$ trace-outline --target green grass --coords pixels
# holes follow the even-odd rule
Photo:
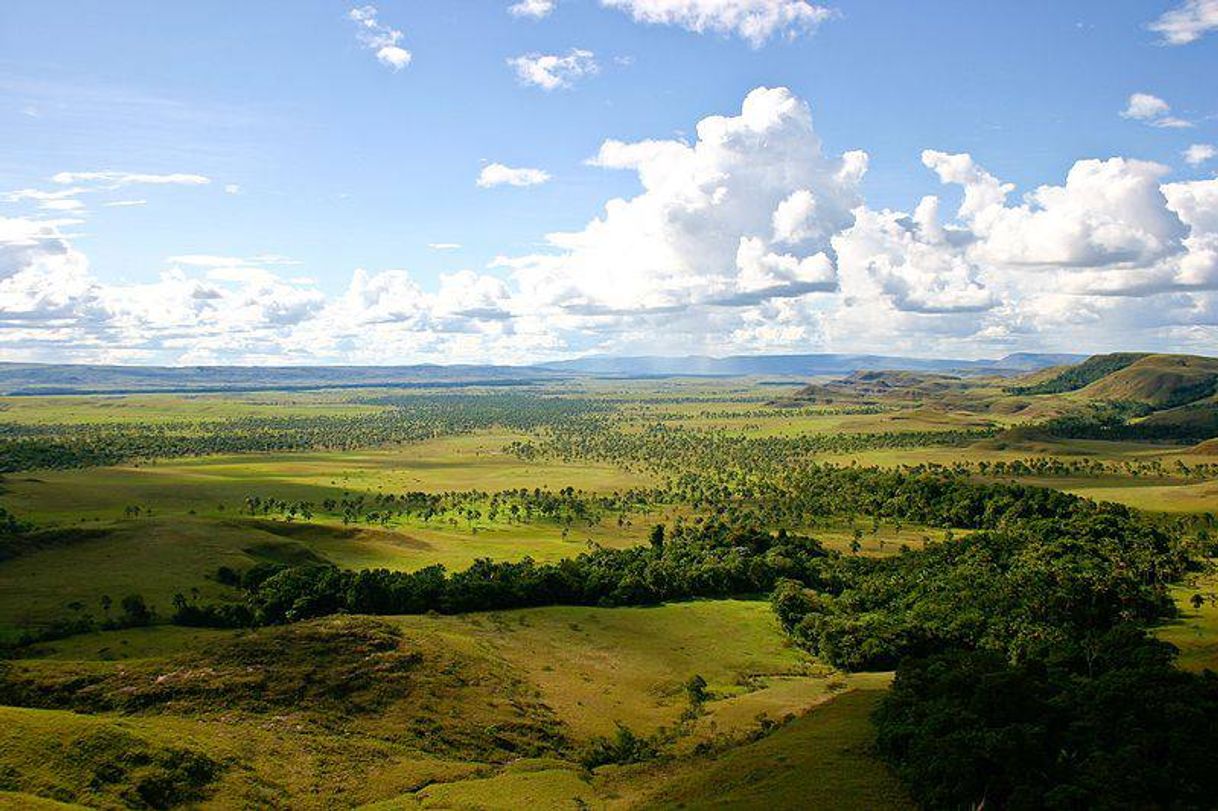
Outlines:
[[[503,452],[503,446],[522,435],[492,432],[449,437],[401,447],[344,452],[314,452],[209,456],[80,470],[43,471],[5,476],[2,503],[7,508],[34,521],[69,523],[120,518],[126,505],[151,505],[158,514],[217,514],[221,503],[229,516],[252,494],[292,500],[320,500],[349,493],[471,490],[493,491],[521,487],[567,487],[604,492],[653,484],[649,475],[626,472],[610,465],[525,462]]]
[[[100,620],[99,598],[108,594],[116,603],[126,594],[139,593],[167,614],[173,594],[198,589],[205,600],[232,594],[210,579],[221,565],[243,570],[262,560],[325,560],[341,567],[410,570],[438,563],[458,570],[478,558],[555,560],[580,554],[589,540],[611,548],[643,542],[649,521],[637,516],[633,526],[618,528],[615,516],[593,526],[573,526],[566,538],[557,523],[508,524],[506,520],[477,522],[476,534],[464,522],[453,528],[440,522],[396,521],[389,527],[344,527],[334,517],[319,517],[314,527],[240,516],[237,510],[249,494],[318,502],[360,492],[398,492],[569,486],[601,492],[651,484],[650,478],[608,466],[523,462],[501,451],[514,434],[486,433],[440,439],[400,448],[350,452],[216,456],[84,470],[48,471],[5,477],[0,504],[38,525],[110,530],[105,536],[39,550],[0,564],[0,636],[74,615],[67,605],[78,602]],[[152,508],[152,517],[124,519],[124,509],[130,505]]]
[[[1069,487],[1061,488],[1082,496],[1100,501],[1114,501],[1143,510],[1158,512],[1189,513],[1218,512],[1218,482],[1213,481],[1167,484],[1158,484],[1151,481],[1132,479],[1122,479],[1115,482],[1096,484],[1089,482]]]
[[[868,811],[914,808],[891,772],[872,755],[873,733],[869,719],[880,694],[873,691],[855,691],[843,695],[757,742],[732,749],[717,757],[682,763],[638,783],[660,783],[658,790],[647,792],[636,805],[652,809],[864,809]]]
[[[165,628],[104,632],[40,646],[35,659],[17,660],[5,677],[10,694],[16,684],[33,685],[47,701],[112,701],[115,709],[84,715],[59,709],[0,708],[0,766],[18,774],[6,786],[15,791],[90,805],[115,803],[111,788],[94,789],[96,770],[112,759],[162,762],[170,750],[187,750],[228,766],[207,788],[205,806],[278,805],[313,808],[380,802],[379,807],[519,807],[523,799],[540,808],[572,807],[578,797],[592,807],[653,807],[649,794],[662,784],[679,793],[697,771],[735,769],[727,755],[694,758],[692,771],[681,768],[695,742],[738,743],[757,727],[759,713],[776,720],[849,699],[851,688],[877,690],[888,682],[885,674],[844,677],[816,664],[787,644],[765,603],[733,600],[680,603],[645,609],[545,608],[458,617],[335,618],[251,633]],[[682,757],[635,774],[609,767],[592,775],[561,757],[545,725],[564,730],[576,746],[587,737],[612,731],[616,719],[645,734],[675,723],[687,704],[681,684],[695,672],[708,679],[713,699],[672,750]],[[384,648],[386,627],[400,630],[400,650],[419,654],[391,674],[381,652],[366,660],[368,647]],[[755,746],[768,745],[757,757],[769,757],[783,739],[796,749],[781,757],[804,757],[805,735],[788,738],[785,728]],[[552,751],[547,760],[502,761],[506,753],[524,754],[524,744]],[[818,737],[827,763],[843,763],[840,751]]]
[[[0,421],[27,424],[84,423],[151,424],[183,421],[212,420],[256,416],[272,416],[276,417],[367,414],[385,410],[384,406],[371,405],[347,401],[355,392],[268,392],[244,394],[196,394],[69,395],[45,396],[0,397]]]
[[[1199,578],[1192,584],[1183,584],[1173,588],[1173,595],[1180,612],[1180,618],[1158,629],[1156,633],[1160,638],[1177,646],[1180,650],[1178,663],[1181,668],[1192,671],[1213,670],[1218,673],[1218,602],[1211,598],[1218,596],[1218,575],[1211,574]],[[1205,598],[1200,608],[1194,607],[1190,598],[1199,593]]]
[[[577,738],[612,733],[618,721],[645,735],[675,723],[688,705],[682,684],[695,674],[703,676],[716,699],[706,706],[712,714],[744,696],[774,717],[800,711],[820,701],[827,690],[832,672],[791,646],[781,631],[766,601],[709,600],[669,604],[650,608],[616,608],[554,607],[451,617],[405,617],[394,620],[409,635],[432,629],[458,649],[487,651],[502,659],[536,687],[538,699],[550,706]],[[739,732],[754,727],[756,714],[726,712],[721,732]],[[791,680],[800,681],[800,687],[792,689]]]
[[[221,629],[191,628],[169,625],[161,625],[82,634],[37,645],[35,655],[40,659],[65,662],[118,661],[155,659],[182,654],[231,637],[233,632]]]
[[[203,720],[160,716],[142,717],[93,716],[64,711],[0,707],[0,773],[14,794],[96,808],[128,807],[123,792],[143,777],[154,777],[158,762],[171,752],[194,752],[224,766],[216,778],[200,790],[199,806],[218,809],[240,807],[321,809],[352,806],[412,791],[433,782],[458,779],[487,768],[477,763],[441,758],[365,737],[316,729],[300,730],[282,721]],[[112,774],[111,765],[122,766],[127,774],[117,780],[98,777]],[[13,800],[15,808],[40,807]]]
[[[586,773],[571,764],[535,763],[525,761],[509,767],[496,776],[429,786],[412,796],[413,805],[398,806],[446,809],[463,808],[511,811],[522,808],[537,809],[573,809],[604,807],[603,801],[592,786]]]
[[[467,567],[477,558],[557,560],[584,552],[588,539],[612,548],[645,542],[646,521],[624,529],[607,519],[595,527],[575,526],[566,540],[559,526],[552,524],[497,526],[473,534],[466,528],[408,526],[389,529],[269,521],[235,517],[217,520],[196,516],[168,516],[157,513],[154,517],[107,523],[111,531],[77,542],[62,543],[21,555],[0,565],[0,633],[35,627],[84,612],[104,620],[100,600],[106,594],[117,604],[126,594],[139,593],[167,617],[174,594],[197,589],[203,601],[235,599],[237,592],[214,581],[216,568],[223,565],[241,571],[263,561],[290,563],[329,562],[344,568],[384,568],[407,571],[438,563],[455,570]],[[68,607],[75,602],[85,606],[78,612]]]
[[[840,674],[791,646],[764,600],[706,600],[643,608],[550,607],[449,617],[331,618],[340,632],[320,647],[310,624],[246,633],[162,626],[87,634],[43,644],[0,669],[81,710],[0,708],[0,807],[120,806],[123,791],[164,766],[167,753],[186,749],[225,766],[201,792],[200,807],[561,808],[908,808],[907,800],[886,768],[873,757],[869,715],[891,674]],[[173,594],[198,589],[204,601],[238,596],[212,579],[220,564],[241,570],[261,561],[327,561],[343,567],[410,570],[435,563],[461,569],[477,558],[555,560],[580,553],[588,540],[615,548],[642,542],[649,526],[687,508],[631,517],[633,525],[618,528],[615,515],[563,535],[556,523],[459,522],[396,519],[388,526],[348,526],[324,514],[307,523],[238,514],[237,507],[250,495],[315,502],[360,493],[549,487],[607,492],[651,485],[654,479],[610,465],[520,461],[501,449],[521,434],[489,431],[404,446],[357,451],[227,455],[92,469],[11,474],[0,481],[0,505],[43,526],[94,530],[0,563],[0,635],[85,611],[100,619],[99,597],[141,593],[166,615]],[[942,405],[871,414],[771,413],[765,401],[789,392],[748,381],[589,381],[572,386],[571,396],[620,398],[625,431],[656,421],[754,436],[954,429],[1027,418],[1008,397],[974,414]],[[156,422],[263,415],[359,413],[376,408],[354,403],[349,392],[240,395],[0,398],[0,422]],[[1122,461],[1193,459],[1166,445],[1065,441],[1025,447],[887,449],[825,457],[826,461],[886,465],[1025,459],[1030,453]],[[1113,476],[1099,479],[1025,480],[1162,512],[1218,510],[1218,484]],[[663,762],[587,771],[573,762],[579,746],[621,722],[640,734],[680,729]],[[1209,581],[1175,591],[1184,615],[1158,633],[1180,647],[1185,668],[1218,667],[1218,607],[1187,604],[1194,591],[1218,589]],[[377,652],[347,649],[335,639],[360,641],[363,623],[391,626],[421,662],[397,683],[385,677]],[[875,536],[861,520],[863,555],[887,555],[943,532],[885,523]],[[711,696],[695,719],[680,723],[689,705],[682,684],[696,673],[708,681]],[[853,529],[842,521],[808,530],[830,548],[848,553]],[[121,781],[99,781],[98,769],[106,762],[139,762]],[[759,718],[780,721],[796,718],[758,740]],[[124,518],[128,505],[152,507],[152,517]],[[63,697],[84,690],[125,701]],[[1036,408],[1052,409],[1059,400],[1045,396]],[[371,672],[373,687],[351,684]],[[250,703],[255,686],[267,706]],[[292,688],[311,698],[292,703]]]

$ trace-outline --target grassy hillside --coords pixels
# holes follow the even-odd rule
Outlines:
[[[163,803],[227,807],[246,803],[307,809],[373,802],[384,808],[447,807],[517,807],[526,798],[541,808],[588,807],[645,807],[693,800],[716,779],[737,785],[736,793],[775,801],[843,789],[861,809],[901,797],[885,769],[867,754],[869,699],[859,702],[851,691],[883,689],[886,675],[843,678],[789,647],[765,602],[705,601],[638,609],[536,609],[457,617],[335,618],[252,632],[151,628],[105,632],[42,645],[28,657],[0,666],[0,737],[7,790],[109,808],[170,784],[179,793]],[[682,728],[662,746],[669,756],[633,768],[609,766],[589,772],[577,760],[584,741],[613,730],[618,721],[645,735]],[[688,704],[681,684],[696,672],[709,681],[710,699],[692,722],[680,723]],[[780,723],[821,705],[826,707],[739,750],[735,745],[759,735],[759,717]],[[800,779],[781,770],[759,783],[750,775],[766,764],[800,764]],[[721,755],[693,755],[697,743]]]
[[[1073,391],[1083,388],[1147,356],[1142,353],[1115,353],[1093,356],[1078,364],[1067,367],[1050,376],[1040,373],[1025,385],[1010,387],[1011,393],[1021,395],[1055,394]]]
[[[1190,403],[1213,395],[1218,384],[1218,359],[1183,355],[1147,355],[1101,377],[1081,389],[1078,394],[1091,399],[1101,400],[1144,403],[1157,409],[1172,408]]]

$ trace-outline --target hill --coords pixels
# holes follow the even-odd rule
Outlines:
[[[830,403],[845,401],[877,402],[887,400],[921,400],[927,398],[940,398],[953,393],[961,393],[971,388],[970,382],[958,376],[938,373],[924,373],[895,370],[882,371],[862,371],[853,373],[839,380],[805,386],[792,396],[795,401]]]
[[[363,388],[386,387],[410,388],[526,385],[580,376],[630,378],[703,376],[712,377],[774,375],[802,377],[879,369],[950,371],[968,374],[1015,374],[1078,360],[1083,356],[1022,353],[995,360],[920,359],[889,356],[824,354],[711,357],[596,356],[524,366],[488,365],[324,366],[247,367],[243,366],[187,366],[181,367],[0,363],[0,395],[109,394],[131,393],[285,391],[324,388]]]
[[[542,364],[542,368],[572,373],[624,377],[788,375],[807,377],[826,375],[846,375],[861,371],[881,371],[938,372],[977,375],[981,374],[1014,375],[1043,368],[1082,360],[1084,355],[1017,353],[998,359],[971,360],[923,358],[859,354],[809,354],[712,357],[706,356],[663,357],[651,356],[622,357],[594,356]]]
[[[1063,393],[1080,389],[1147,356],[1139,353],[1114,353],[1093,356],[1080,363],[1068,367],[1049,377],[1035,381],[1028,385],[1011,387],[1011,394],[1028,395]]]
[[[1218,359],[1185,355],[1145,355],[1101,377],[1079,390],[1081,394],[1091,399],[1143,403],[1158,409],[1165,409],[1188,404],[1212,396],[1218,388]]]

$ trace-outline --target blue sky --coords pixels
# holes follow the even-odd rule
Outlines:
[[[874,350],[981,355],[1026,348],[1176,348],[1214,339],[1210,242],[1210,185],[1218,164],[1205,148],[1218,142],[1218,6],[1211,2],[807,2],[803,0],[558,0],[546,14],[509,13],[512,0],[208,3],[7,1],[0,9],[0,189],[9,259],[0,268],[0,353],[6,359],[120,360],[130,362],[360,362],[482,358],[517,361],[590,351],[731,352]],[[631,237],[625,218],[612,243],[590,245],[588,228],[611,201],[641,195],[640,171],[663,168],[664,154],[591,164],[605,142],[698,144],[697,123],[708,116],[738,116],[751,90],[782,87],[799,110],[770,99],[806,138],[776,157],[764,136],[746,151],[675,179],[664,199],[635,206],[633,217],[672,218],[709,171],[740,174],[733,198],[767,209],[714,217],[674,236],[661,222],[650,241],[621,251],[638,269],[607,288],[590,277],[617,272],[603,253]],[[1040,185],[1062,186],[1076,161],[1119,157],[1162,165],[1149,184],[1147,171],[1108,165],[1061,210],[1020,198]],[[841,211],[797,241],[760,233],[780,201],[805,188],[823,211],[829,198]],[[846,213],[857,207],[912,213],[924,195],[936,195],[948,236],[936,243],[915,225],[879,224],[882,240]],[[1056,251],[1033,252],[1010,229],[1036,211],[1095,230]],[[868,153],[867,172],[855,183],[823,189],[799,173],[818,139],[830,164],[851,149]],[[970,221],[955,210],[980,173],[1015,186],[997,210]],[[515,59],[547,56],[576,68],[564,85],[548,89],[522,79]],[[922,158],[925,149],[968,157],[977,170],[943,184]],[[476,180],[488,165],[537,170],[544,183],[482,187]],[[1088,193],[1127,181],[1149,197],[1091,203]],[[791,14],[759,34],[744,29],[750,15]],[[84,187],[59,208],[21,190],[50,193]],[[753,237],[766,241],[749,270],[737,244]],[[692,234],[713,235],[723,250],[685,249]],[[757,167],[770,165],[802,178],[790,188]],[[140,308],[177,295],[173,318]],[[860,336],[857,326],[879,320],[893,330]],[[546,237],[555,232],[584,235],[576,247]],[[56,182],[62,172],[121,174]]]

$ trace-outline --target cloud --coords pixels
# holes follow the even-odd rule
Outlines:
[[[575,81],[586,76],[596,75],[599,67],[592,52],[573,48],[564,56],[536,53],[532,53],[508,59],[506,63],[514,69],[518,78],[523,84],[536,86],[548,91],[572,86]]]
[[[1186,0],[1183,4],[1165,13],[1147,27],[1161,35],[1161,42],[1166,45],[1178,46],[1194,42],[1209,32],[1218,29],[1218,0]]]
[[[1151,94],[1143,93],[1134,93],[1129,97],[1126,109],[1120,113],[1121,117],[1144,122],[1152,126],[1162,128],[1187,128],[1193,126],[1191,122],[1170,115],[1171,108],[1169,104],[1162,99]]]
[[[399,45],[404,36],[402,32],[382,23],[378,18],[378,9],[371,4],[350,9],[347,17],[358,26],[357,38],[364,47],[373,52],[378,62],[396,72],[410,64],[412,60],[412,53]]]
[[[0,200],[10,203],[19,203],[27,201],[35,203],[39,209],[54,211],[78,211],[84,209],[84,203],[76,198],[89,190],[79,187],[74,187],[66,189],[50,191],[30,188],[16,190],[0,194]]]
[[[1078,160],[1070,170],[1063,185],[1039,187],[1011,206],[1004,197],[991,197],[982,205],[968,205],[971,188],[992,189],[996,181],[966,155],[949,155],[928,151],[923,161],[945,181],[964,185],[965,195],[953,236],[965,249],[964,256],[975,265],[987,268],[992,281],[1006,288],[1012,301],[1036,301],[1044,288],[1062,295],[1139,298],[1175,292],[1218,289],[1218,180],[1161,184],[1169,169],[1161,164],[1124,158]]]
[[[550,174],[542,169],[532,168],[513,168],[500,163],[492,163],[483,167],[476,181],[477,186],[484,188],[489,188],[502,185],[521,187],[543,184],[551,179]]]
[[[552,13],[557,4],[557,0],[522,0],[508,7],[508,12],[512,15],[518,17],[528,17],[536,19],[541,19]]]
[[[431,243],[428,243],[428,247],[433,250],[440,251],[449,251],[461,249],[462,247],[461,243],[447,242],[435,242]]]
[[[87,182],[96,183],[107,189],[115,189],[137,184],[154,185],[206,185],[211,182],[210,178],[202,175],[185,173],[155,174],[111,171],[96,171],[72,172],[64,171],[53,175],[51,181],[60,184],[66,184]]]
[[[814,30],[823,22],[835,16],[833,10],[802,0],[601,0],[602,5],[628,13],[636,22],[677,26],[696,33],[712,32],[724,35],[736,35],[757,49],[775,36],[791,39]]]
[[[210,179],[202,175],[182,173],[158,174],[106,171],[90,171],[74,172],[64,171],[51,176],[51,182],[68,188],[45,189],[29,188],[0,193],[0,201],[14,204],[33,203],[39,210],[59,212],[84,212],[85,202],[79,199],[83,195],[116,190],[135,185],[177,185],[198,186],[210,183]],[[104,207],[115,207],[143,205],[146,200],[119,200],[103,202]]]
[[[1187,163],[1192,166],[1198,166],[1218,156],[1218,148],[1210,144],[1192,144],[1183,151],[1182,155]]]
[[[860,202],[858,184],[866,168],[866,154],[854,151],[839,157],[824,156],[808,106],[784,88],[759,88],[747,94],[738,116],[709,116],[698,123],[693,145],[677,141],[605,142],[590,163],[599,167],[635,171],[644,190],[634,198],[609,200],[602,215],[579,231],[548,234],[549,253],[500,258],[497,265],[511,269],[521,288],[521,297],[539,308],[577,316],[599,317],[702,306],[745,306],[769,298],[788,297],[832,289],[835,280],[828,236],[850,225],[852,208]],[[783,232],[774,238],[776,218]]]
[[[234,183],[229,183],[224,186],[225,193],[232,195],[236,195],[241,194],[242,190],[241,185]]]
[[[168,258],[166,269],[152,282],[108,284],[94,276],[87,260],[61,228],[76,221],[0,217],[0,358],[53,361],[207,363],[274,363],[294,359],[304,362],[398,362],[426,357],[481,362],[492,356],[504,362],[521,362],[527,355],[556,347],[555,339],[533,318],[514,319],[505,281],[468,270],[441,276],[435,292],[425,291],[405,270],[355,271],[346,289],[338,296],[326,297],[309,278],[283,278],[277,269],[294,261],[275,254],[239,257],[216,254],[188,254]]]
[[[250,257],[237,257],[221,255],[203,254],[182,254],[168,257],[166,261],[173,265],[194,267],[215,268],[221,268],[298,265],[299,261],[276,254],[261,254]]]
[[[963,185],[966,197],[958,215],[981,241],[974,248],[986,260],[1010,265],[1101,266],[1152,262],[1178,249],[1186,229],[1168,208],[1158,182],[1170,169],[1157,163],[1120,158],[1077,161],[1071,169],[1063,186],[1043,186],[1028,194],[1022,203],[1011,207],[1004,202],[1012,186],[1000,183],[965,155],[951,155],[927,149],[923,154],[923,163],[938,174],[942,182]]]
[[[854,305],[878,302],[885,308],[907,313],[934,314],[983,312],[998,305],[998,296],[982,282],[983,268],[969,256],[965,246],[951,239],[938,221],[939,200],[932,196],[923,199],[912,217],[901,212],[871,210],[865,207],[856,208],[854,224],[832,240],[837,253],[843,293]]]
[[[925,195],[911,212],[869,207],[860,190],[869,159],[863,151],[828,153],[817,135],[810,107],[783,87],[748,92],[739,110],[698,120],[690,139],[605,140],[587,164],[637,177],[638,191],[609,201],[581,228],[548,234],[531,254],[498,256],[487,269],[443,274],[431,283],[402,268],[356,269],[338,294],[326,294],[289,258],[275,253],[194,252],[168,257],[156,279],[117,285],[94,275],[71,230],[82,221],[70,214],[0,217],[0,357],[17,360],[189,363],[270,363],[527,362],[579,352],[700,353],[840,351],[975,356],[1034,349],[1218,351],[1218,178],[1169,182],[1165,165],[1118,156],[1078,159],[1062,177],[1023,191],[989,171],[971,154],[925,150],[926,184],[937,180],[959,191],[959,204],[947,213],[936,195]],[[51,190],[16,190],[21,203],[76,199],[71,191],[115,182],[111,176]],[[529,169],[486,166],[487,184],[527,182]]]

